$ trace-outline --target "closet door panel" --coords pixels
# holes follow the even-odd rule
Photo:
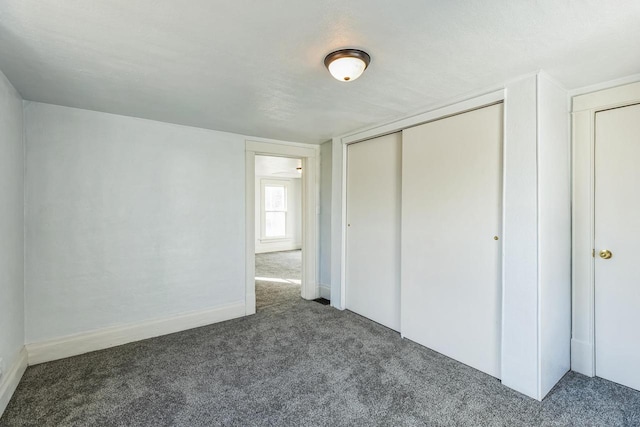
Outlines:
[[[502,156],[503,108],[498,104],[429,123],[403,131],[402,189],[401,306],[402,333],[405,337],[496,377],[500,376],[501,287]]]
[[[400,262],[399,258],[400,242],[400,197],[401,133],[396,133],[347,146],[347,193],[346,280],[346,308],[395,330],[400,330],[400,289],[399,276]]]

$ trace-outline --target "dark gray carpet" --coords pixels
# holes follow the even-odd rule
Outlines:
[[[400,337],[397,333],[350,312],[343,312],[297,297],[265,307],[255,315],[28,368],[0,423],[7,426],[372,426],[640,426],[640,393],[601,379],[590,379],[575,373],[569,373],[541,404],[503,386],[495,379]]]
[[[256,278],[271,279],[273,280],[256,280],[256,310],[260,310],[266,307],[291,301],[301,298],[301,289],[300,285],[302,260],[300,250],[288,251],[260,254],[256,254],[255,261]]]

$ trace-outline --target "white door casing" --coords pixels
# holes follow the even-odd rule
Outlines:
[[[318,179],[319,146],[297,143],[271,142],[267,140],[246,140],[245,145],[245,273],[245,315],[255,314],[256,309],[255,294],[255,155],[263,155],[296,158],[302,158],[302,263],[301,294],[302,298],[310,300],[319,297],[317,261],[318,223],[318,202],[319,198]]]
[[[640,104],[596,112],[595,118],[595,185],[594,189],[595,285],[595,331],[596,375],[640,391],[640,211]],[[600,251],[611,251],[611,258],[605,259],[608,255]]]
[[[347,149],[347,191],[346,288],[346,308],[395,330],[400,330],[400,285],[399,281],[400,247],[400,189],[401,134],[396,133],[355,144],[349,145]]]
[[[403,131],[402,195],[401,298],[403,336],[496,377],[500,378],[501,294],[501,242],[502,216],[502,152],[503,110],[501,103],[411,128]]]

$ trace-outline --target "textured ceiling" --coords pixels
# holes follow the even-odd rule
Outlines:
[[[458,1],[426,0],[324,0],[310,1],[288,0],[182,0],[1,0],[0,5],[0,68],[26,99],[257,136],[318,144],[334,136],[411,113],[491,87],[542,68],[569,90],[640,72],[640,1],[543,0],[533,1],[495,0]],[[362,48],[372,55],[372,64],[361,78],[351,83],[336,82],[323,67],[323,57],[332,50],[346,47]]]

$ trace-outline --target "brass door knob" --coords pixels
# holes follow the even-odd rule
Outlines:
[[[612,252],[608,250],[604,249],[599,252],[599,256],[604,259],[610,259],[612,256]]]

